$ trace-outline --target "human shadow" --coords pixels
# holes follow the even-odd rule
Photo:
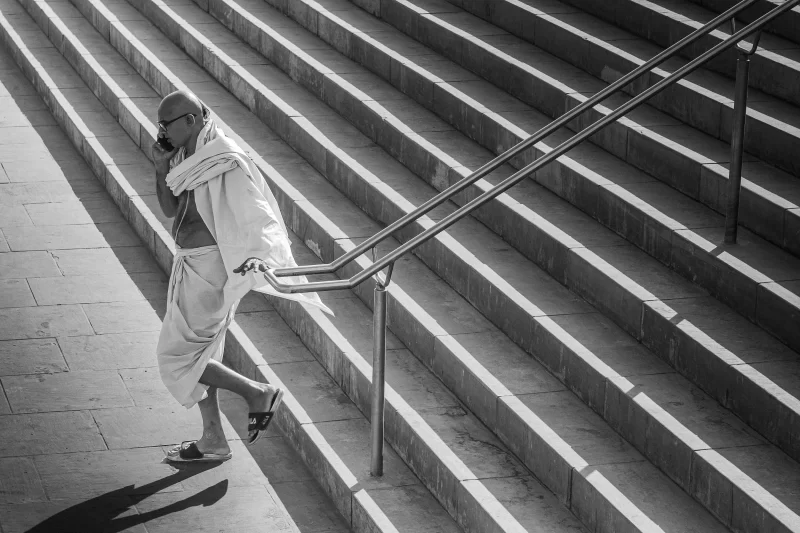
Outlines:
[[[218,465],[207,464],[186,466],[169,476],[141,486],[129,485],[87,500],[63,510],[43,521],[27,531],[27,533],[118,533],[152,520],[196,506],[209,506],[215,504],[227,493],[228,480],[223,480],[212,486],[181,500],[144,513],[130,513],[132,507],[152,495],[162,490]]]

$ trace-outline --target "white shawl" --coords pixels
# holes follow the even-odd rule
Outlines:
[[[195,202],[199,213],[218,245],[228,276],[228,281],[224,288],[226,305],[232,305],[252,290],[317,306],[329,314],[334,314],[321,301],[316,293],[286,294],[277,291],[267,282],[262,273],[250,272],[244,276],[232,272],[251,256],[262,259],[272,268],[297,267],[291,252],[287,229],[281,215],[277,202],[258,168],[242,149],[209,119],[198,137],[196,151],[191,157],[185,159],[185,150],[182,146],[170,162],[170,171],[166,177],[166,183],[176,197],[188,189],[194,191]],[[286,283],[303,283],[307,281],[304,276],[279,278]]]

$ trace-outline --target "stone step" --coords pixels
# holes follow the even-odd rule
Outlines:
[[[772,33],[790,41],[800,44],[800,34],[797,30],[800,26],[800,8],[796,7],[787,13],[775,20],[765,28],[766,32]],[[781,0],[769,0],[765,2],[758,2],[740,14],[737,19],[746,23],[750,23],[773,8],[781,3]],[[735,0],[691,0],[692,2],[702,6],[709,10],[719,13],[722,13],[737,3]]]
[[[776,438],[776,426],[766,423],[769,419],[750,411],[757,406],[748,400],[748,396],[759,390],[773,390],[775,384],[763,381],[765,376],[753,373],[749,364],[771,360],[778,354],[778,359],[791,359],[786,364],[793,365],[796,355],[752,326],[745,337],[757,338],[764,349],[761,355],[753,359],[742,346],[731,343],[730,339],[742,334],[740,328],[748,328],[747,323],[706,298],[682,299],[688,295],[698,296],[685,286],[681,286],[674,277],[667,274],[649,278],[651,285],[643,287],[639,283],[648,283],[648,277],[659,269],[645,258],[627,253],[621,255],[607,253],[614,248],[606,248],[619,243],[583,218],[574,218],[576,214],[569,206],[560,206],[544,211],[542,207],[559,203],[556,199],[545,195],[534,187],[526,190],[519,200],[533,206],[535,213],[531,214],[522,203],[516,204],[500,199],[493,207],[493,211],[479,212],[478,218],[497,231],[507,240],[522,250],[549,273],[589,300],[618,322],[626,330],[639,338],[647,337],[644,342],[664,359],[701,386],[720,402],[732,409],[764,434],[769,436],[787,450],[792,450],[791,439]],[[491,269],[476,270],[474,266],[463,261],[467,250],[450,250],[441,248],[428,252],[433,255],[425,255],[426,248],[421,248],[420,255],[431,265],[454,287],[467,297],[483,313],[521,346],[530,351],[535,344],[531,337],[532,333],[527,324],[536,313],[526,309],[540,309],[524,297],[537,294],[537,289],[527,288],[519,275],[513,276],[509,288],[507,276],[509,272],[520,271],[508,266],[515,263],[508,256],[501,259],[493,256],[486,259],[476,246],[478,233],[476,229],[459,235],[469,236],[460,243],[466,245],[475,256],[478,263],[489,261]],[[380,217],[390,217],[398,208],[388,211],[385,203],[374,206],[372,199],[362,191],[362,186],[352,183],[353,176],[358,175],[359,169],[351,166],[346,178],[339,177],[340,168],[332,175],[322,164],[316,167],[341,189],[347,190],[352,198],[366,211]],[[452,158],[445,154],[443,158],[434,152],[432,157],[427,146],[428,153],[423,152],[421,158],[407,148],[411,143],[405,142],[405,153],[398,149],[392,153],[401,152],[400,160],[436,186],[436,178],[427,161],[434,157],[437,164],[446,168],[449,162],[451,169],[447,171],[453,173]],[[783,390],[777,395],[766,395],[764,401],[770,403],[776,400],[792,412],[796,401],[795,388],[793,380],[786,382],[781,375],[782,384],[789,385],[789,392]],[[376,170],[362,179],[369,184],[375,182],[379,173],[386,173],[390,163],[381,161],[375,166],[374,162],[364,165],[369,171]],[[609,294],[600,292],[607,288],[605,283],[588,282],[582,269],[587,269],[600,279],[615,279],[618,286]],[[618,300],[632,297],[640,302],[641,307],[620,312]],[[332,82],[326,89],[328,101],[341,109],[341,91],[334,92]],[[297,135],[287,134],[283,137],[293,142],[294,149],[309,151],[307,143],[297,141]],[[559,254],[575,254],[579,267],[574,263],[569,267],[564,266],[567,260],[552,259]],[[297,77],[305,86],[313,91],[315,87],[323,87],[323,82],[314,82],[314,78]],[[681,323],[677,320],[671,323],[667,317],[687,312],[692,322]],[[709,313],[725,319],[697,326],[703,315]],[[649,300],[652,296],[651,290],[666,299],[678,298],[672,308],[663,301]],[[705,370],[696,364],[697,353],[707,356],[703,364],[712,367],[713,371]],[[475,154],[476,147],[462,144],[458,154]],[[729,382],[720,383],[719,376],[732,371],[736,377]],[[224,71],[216,74],[218,80],[231,80],[230,76]],[[565,235],[560,228],[568,227],[575,238]],[[255,86],[251,86],[260,97],[270,98]],[[239,20],[252,20],[260,13],[253,13]],[[405,195],[413,186],[402,186],[399,190]],[[326,81],[339,79],[340,74],[326,76]],[[531,267],[517,260],[518,270]],[[392,187],[397,189],[399,185],[394,185],[399,176],[392,175]],[[305,137],[320,138],[320,133],[308,133]],[[645,323],[646,329],[640,331],[642,316],[646,317]],[[683,340],[679,343],[668,340],[670,335]],[[345,64],[340,68],[348,70],[354,68],[352,64]],[[576,248],[581,241],[592,248]],[[499,208],[506,218],[493,215]],[[244,94],[240,98],[246,102],[253,96]],[[493,245],[488,249],[503,249],[504,245]],[[304,51],[296,48],[295,54],[303,57]],[[633,317],[623,317],[625,311],[632,311]],[[520,222],[531,228],[520,231]],[[298,62],[294,62],[283,68],[292,69]],[[739,383],[744,381],[748,383],[745,391]],[[268,41],[270,47],[277,46],[276,41]],[[673,343],[679,347],[676,355],[672,347]],[[230,90],[237,91],[235,84],[229,84]],[[730,359],[730,355],[734,357],[742,356],[748,359]],[[259,38],[262,43],[266,38],[262,32]],[[613,295],[614,290],[620,290],[622,295]],[[277,102],[271,105],[281,107],[284,103]],[[708,346],[709,336],[713,337],[712,345]],[[337,129],[345,129],[348,125],[342,124]],[[617,262],[618,267],[611,266],[609,262]],[[456,146],[451,136],[450,147]],[[392,218],[383,218],[386,223],[391,222]],[[334,129],[326,124],[325,131]],[[381,116],[386,116],[386,111],[381,109]],[[734,355],[729,349],[735,349],[738,355]],[[635,281],[625,274],[636,276]],[[531,240],[531,235],[542,236]],[[445,258],[439,257],[440,253],[446,253]],[[519,324],[526,325],[520,332]],[[671,289],[665,289],[665,279],[668,285]],[[277,16],[272,16],[270,20],[278,20]],[[720,323],[724,324],[724,330],[720,330]],[[325,141],[330,142],[330,132]],[[166,32],[171,31],[169,27],[164,27]],[[686,345],[687,337],[692,344]],[[370,101],[371,106],[375,106],[376,102]],[[402,198],[397,200],[402,207]],[[540,239],[546,239],[545,244],[541,243]],[[737,397],[737,401],[732,401],[731,397]],[[477,283],[483,277],[483,284]],[[266,23],[261,20],[261,28]],[[459,265],[457,271],[453,264]],[[633,254],[637,253],[633,250],[629,250]],[[214,53],[224,53],[220,50]],[[350,160],[350,154],[345,160]],[[500,301],[494,302],[500,296]],[[545,220],[542,216],[550,218]],[[518,299],[523,295],[523,300]]]
[[[316,239],[317,247],[321,249],[328,249],[327,245],[320,246],[319,239]],[[225,35],[221,33],[215,33],[214,38],[218,40],[222,38],[221,35]],[[473,405],[474,406],[480,407],[480,404],[476,404],[474,400],[468,405],[474,409]],[[428,293],[433,292],[429,290],[427,285],[423,285],[424,292]],[[416,280],[422,279],[422,275],[415,275],[414,278]],[[277,81],[273,78],[270,80],[272,85]],[[396,323],[393,327],[397,328],[400,327],[400,324]],[[368,293],[365,297],[361,297],[368,301]],[[190,16],[193,18],[196,18],[195,14]],[[203,28],[207,31],[209,31],[208,28]],[[419,310],[415,315],[419,315]],[[488,403],[487,401],[483,403]],[[419,327],[416,329],[419,330]],[[416,342],[419,344],[419,341]],[[452,381],[452,378],[449,380]],[[485,411],[485,408],[482,410]],[[468,396],[468,394],[465,395]],[[390,319],[391,321],[391,316]],[[474,396],[474,391],[473,394]]]
[[[367,424],[355,405],[344,396],[327,373],[298,339],[293,342],[291,332],[263,299],[261,304],[244,306],[237,323],[232,325],[226,338],[226,363],[254,378],[286,387],[288,392],[278,412],[276,426],[286,435],[353,531],[396,533],[400,531],[427,531],[431,523],[440,531],[461,531],[387,445],[386,478],[376,482],[369,476],[367,456],[357,446],[366,442]],[[32,82],[61,126],[117,203],[126,218],[165,272],[169,272],[174,255],[174,244],[166,227],[172,222],[154,214],[152,201],[152,165],[139,149],[140,140],[130,140],[123,128],[86,86],[77,86],[81,78],[42,33],[34,22],[16,2],[4,2],[0,8],[0,31],[3,43]],[[263,338],[263,327],[267,323],[273,335],[256,347],[252,338]],[[108,102],[120,103],[119,94],[111,90],[105,94]],[[50,76],[50,72],[60,72],[66,79],[56,83]],[[257,331],[244,333],[250,322],[260,323]],[[66,2],[56,5],[60,13],[71,13]],[[55,41],[60,25],[55,21],[50,31]],[[265,364],[264,357],[285,358],[270,365]],[[48,15],[43,3],[38,12],[42,17]],[[137,123],[140,127],[154,129],[149,122]],[[235,424],[243,428],[247,423],[242,419]],[[128,98],[123,96],[121,106],[129,103]],[[128,127],[136,120],[129,116]],[[117,63],[124,72],[124,63]]]
[[[507,0],[471,2],[447,0],[476,16],[512,34],[606,82],[611,82],[640,66],[664,49],[567,4],[548,2],[545,6],[534,3],[524,4]],[[649,101],[649,105],[725,143],[730,143],[735,85],[733,80],[707,70],[701,70],[690,75]],[[745,144],[749,153],[796,176],[800,173],[800,161],[792,155],[800,146],[800,109],[782,100],[751,87],[748,97],[748,114]],[[627,87],[625,93],[634,96],[689,62],[676,56],[637,82]]]
[[[615,0],[599,4],[590,0],[564,0],[570,4],[663,47],[667,47],[714,18],[715,14],[687,0]],[[799,106],[800,96],[796,88],[800,85],[800,44],[766,32],[762,35],[758,50],[751,61],[750,76],[750,86]],[[730,35],[730,24],[724,24],[716,30],[685,49],[682,55],[691,59],[720,42]],[[737,51],[729,49],[707,63],[706,68],[735,79]]]
[[[421,4],[415,0],[388,0],[382,4],[381,17],[417,41],[473,72],[549,117],[559,117],[604,87],[606,83],[506,32],[458,9],[444,0]],[[630,164],[720,213],[725,211],[728,170],[726,166],[730,158],[730,146],[647,106],[589,138],[593,143]],[[788,244],[787,228],[796,224],[795,216],[800,214],[800,183],[793,175],[766,164],[747,154],[744,159],[742,198],[739,222],[770,241],[798,253],[797,247]],[[611,111],[601,104],[585,113],[569,127],[581,130]]]
[[[675,493],[675,487],[667,481],[665,486],[661,487],[661,495],[656,497],[657,501],[666,501],[674,504],[678,502],[681,502],[681,498],[686,498],[679,491]],[[643,488],[648,489],[648,483],[652,484],[652,479],[655,472],[651,472],[647,470],[648,468],[653,469],[647,463],[643,463],[634,469],[636,471],[637,475],[641,477],[641,480],[635,480],[637,484],[637,488],[641,489]],[[336,229],[329,233],[330,237],[330,243],[328,244],[322,243],[322,249],[328,250],[334,247],[337,243],[335,239],[337,235],[341,235],[341,232],[337,229]],[[588,485],[583,485],[580,490],[584,490],[588,489],[591,495],[592,486],[598,483],[601,480],[597,480],[598,476],[596,473],[593,480],[590,480]],[[704,524],[696,523],[696,526],[704,529],[705,530],[709,530],[709,526],[712,530],[716,529],[713,521],[709,522],[707,520]],[[322,220],[326,220],[324,216],[316,216],[315,218],[302,221],[302,225],[303,224],[310,226],[314,223],[310,220],[317,222]],[[635,522],[642,523],[646,525],[649,522],[641,517],[637,517],[635,512],[631,517]],[[615,491],[611,488],[602,487],[607,495],[606,497],[613,497]],[[402,293],[397,288],[393,288],[391,293],[393,297],[397,297],[398,293],[400,294],[400,298],[402,298]],[[611,508],[609,512],[613,510],[614,506],[619,507],[621,503],[624,504],[625,502],[625,498],[622,498],[623,502],[617,501],[613,502]],[[312,343],[316,337],[313,335],[307,335],[303,337],[308,340],[309,343]],[[297,326],[298,330],[308,326],[303,326],[303,324],[307,324],[308,321],[301,321]],[[627,488],[626,492],[630,492],[634,495],[638,493],[630,487],[625,487]],[[601,446],[591,446],[591,450],[592,449],[596,451],[604,448]],[[573,417],[569,417],[579,421],[581,418],[585,418],[586,414],[582,417],[577,415]],[[337,374],[336,365],[332,363],[333,374]],[[338,213],[340,210],[338,206],[334,206],[333,213]],[[518,411],[521,407],[512,405],[512,410]],[[623,504],[623,511],[630,511],[630,503],[627,507],[627,510]],[[624,513],[621,517],[617,517],[618,520],[622,520],[626,519]],[[417,282],[419,279],[419,275],[415,275],[413,279]],[[574,406],[578,409],[581,409],[581,404],[579,403]],[[595,520],[594,516],[587,516],[587,519]],[[611,471],[610,475],[613,477],[614,473],[612,469],[605,468]],[[698,517],[694,514],[692,520],[697,521]],[[570,428],[565,428],[568,433],[570,430],[574,432],[574,429]],[[341,253],[341,249],[337,250],[334,250],[334,253]],[[653,488],[651,485],[648,492],[652,492]],[[663,510],[660,520],[664,519]],[[613,454],[613,451],[606,448],[605,449],[609,450],[605,453],[612,452]],[[320,240],[317,237],[316,241],[319,245]],[[416,315],[424,314],[420,311]],[[525,410],[523,405],[522,412],[524,413]],[[309,232],[308,227],[306,230],[306,234]],[[428,322],[433,323],[433,320],[428,320]],[[588,505],[585,501],[582,505]],[[679,507],[683,507],[683,505],[678,505]],[[292,316],[290,312],[288,316]],[[339,244],[342,244],[340,239]],[[574,436],[570,437],[571,438],[575,438]],[[589,504],[593,504],[590,501]],[[604,526],[608,528],[608,525]],[[520,424],[515,424],[518,426]],[[341,368],[341,366],[337,368]],[[666,489],[666,493],[664,492]],[[646,480],[648,481],[641,481]]]

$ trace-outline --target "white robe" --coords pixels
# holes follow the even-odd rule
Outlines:
[[[159,339],[157,353],[161,377],[167,388],[180,403],[188,408],[207,396],[207,387],[198,381],[210,359],[221,360],[225,334],[239,300],[252,290],[314,305],[332,314],[315,293],[285,294],[275,291],[264,278],[262,273],[250,272],[243,276],[232,272],[248,258],[255,257],[263,260],[272,268],[297,266],[291,253],[289,237],[276,201],[258,168],[237,144],[226,136],[210,120],[199,135],[196,153],[185,160],[183,148],[174,156],[166,181],[175,196],[191,189],[199,213],[216,242],[216,246],[191,249],[178,249],[171,274],[166,314]],[[280,278],[287,283],[301,283],[307,281],[304,276]]]

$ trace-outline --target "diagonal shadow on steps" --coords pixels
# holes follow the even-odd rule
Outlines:
[[[127,531],[136,526],[155,519],[193,507],[213,505],[224,497],[228,488],[228,479],[224,480],[184,499],[154,510],[139,514],[129,512],[133,506],[151,495],[200,473],[218,466],[217,464],[193,465],[181,468],[174,474],[141,486],[130,485],[90,499],[68,508],[50,517],[27,531],[27,533],[115,533]]]

